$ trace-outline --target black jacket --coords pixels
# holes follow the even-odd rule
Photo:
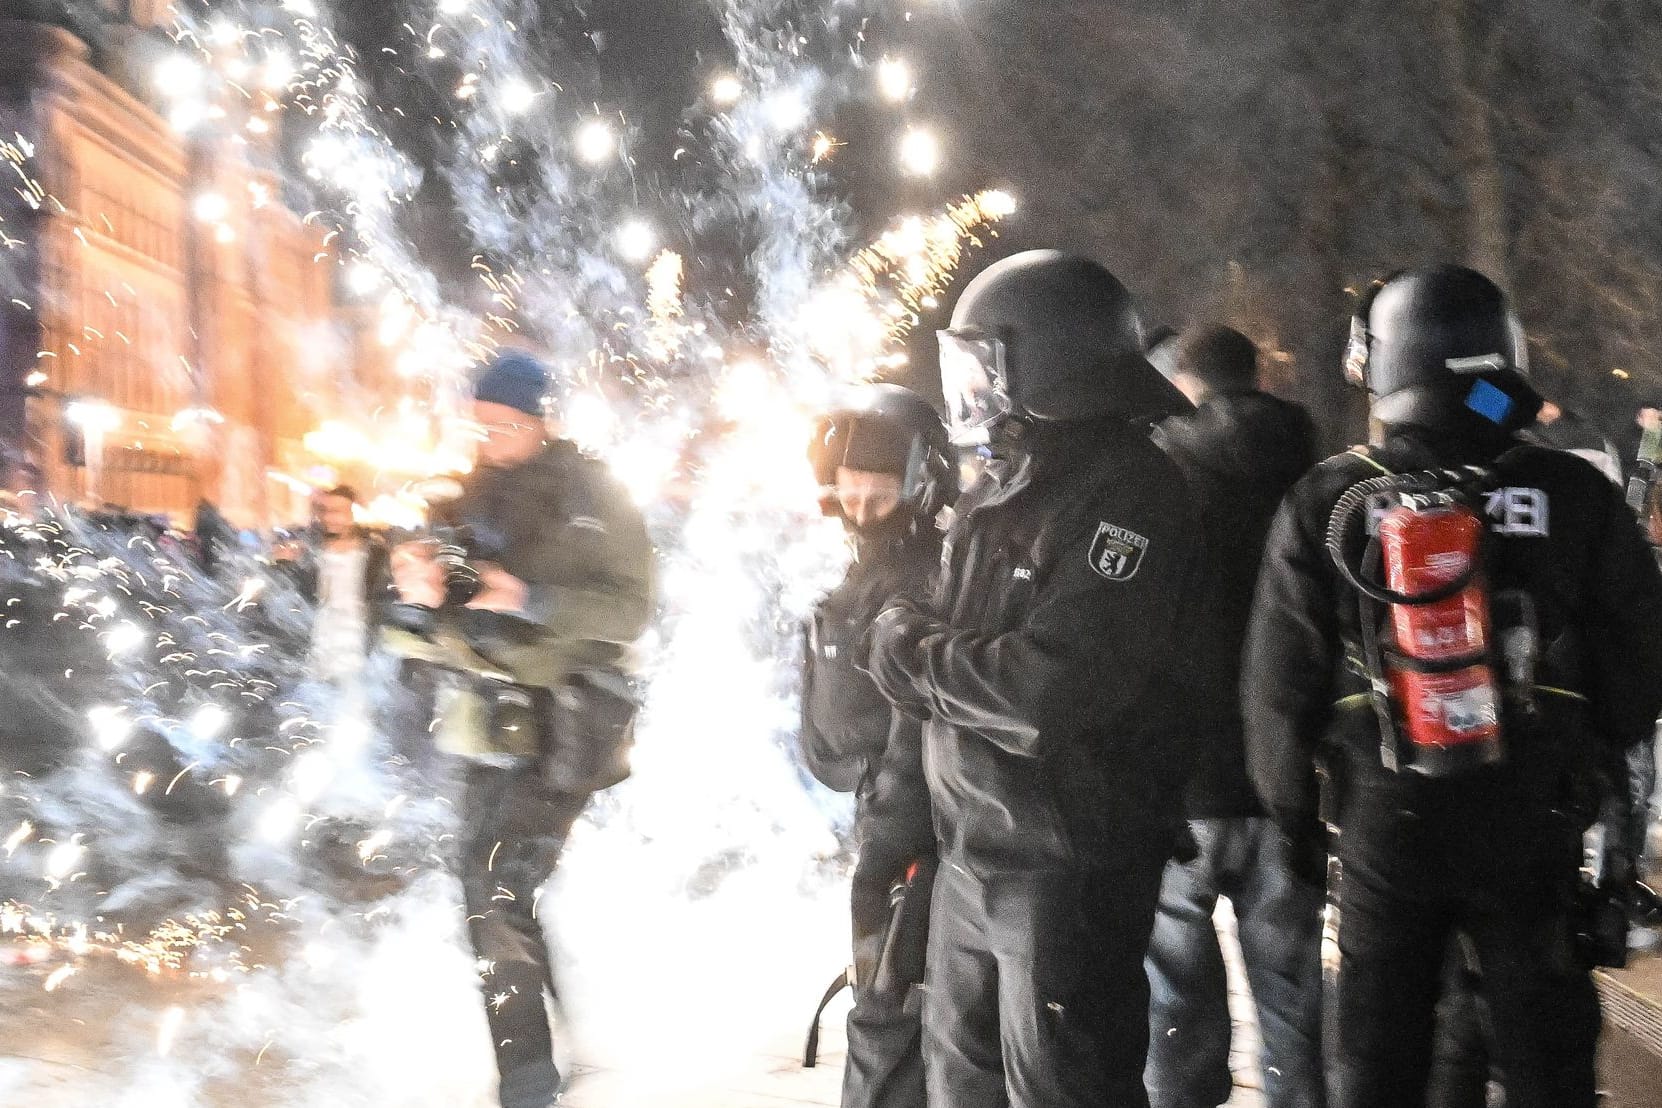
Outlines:
[[[1186,760],[1164,721],[1171,700],[1170,660],[1184,646],[1180,625],[1196,562],[1196,521],[1181,474],[1139,429],[1109,421],[1037,431],[1006,457],[995,458],[964,498],[947,541],[941,581],[927,608],[890,609],[874,632],[870,669],[889,698],[924,720],[924,760],[944,859],[979,874],[1112,866],[1170,844]]]
[[[1288,489],[1317,462],[1315,426],[1303,408],[1261,392],[1209,396],[1194,412],[1168,418],[1156,429],[1155,440],[1181,467],[1199,504],[1205,540],[1205,576],[1193,652],[1187,657],[1188,691],[1183,706],[1190,714],[1197,742],[1195,770],[1187,789],[1186,810],[1190,818],[1237,817],[1263,814],[1246,773],[1239,690],[1241,659],[1263,549],[1274,514]]]
[[[858,651],[879,613],[903,596],[926,598],[940,565],[940,540],[933,530],[909,540],[862,539],[844,579],[820,601],[804,625],[804,660],[800,746],[804,761],[817,780],[835,791],[852,792],[871,780],[889,742],[892,707],[864,670]]]
[[[1503,851],[1543,840],[1541,830],[1561,815],[1587,774],[1650,733],[1662,700],[1662,578],[1620,495],[1607,479],[1579,458],[1529,445],[1467,453],[1416,435],[1397,434],[1380,448],[1327,459],[1294,488],[1273,523],[1257,593],[1242,682],[1249,768],[1254,785],[1273,817],[1292,834],[1303,834],[1318,816],[1317,762],[1322,762],[1335,779],[1342,850],[1413,852],[1468,841]],[[1331,509],[1344,490],[1383,471],[1406,472],[1442,464],[1493,463],[1502,491],[1490,498],[1485,570],[1490,594],[1520,589],[1532,599],[1540,629],[1534,719],[1509,710],[1502,714],[1504,761],[1455,778],[1435,779],[1387,770],[1380,755],[1380,730],[1356,666],[1346,662],[1347,644],[1359,640],[1359,604],[1330,561],[1324,542]]]

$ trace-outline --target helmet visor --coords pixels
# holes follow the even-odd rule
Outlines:
[[[989,442],[992,427],[1011,410],[1005,371],[1005,345],[996,335],[976,330],[943,330],[937,332],[943,396],[947,411],[951,441],[958,446],[980,446]]]
[[[870,472],[885,473],[904,478],[913,464],[917,448],[918,435],[889,421],[856,412],[841,411],[821,418],[810,446],[809,457],[821,484],[830,484],[838,467]]]

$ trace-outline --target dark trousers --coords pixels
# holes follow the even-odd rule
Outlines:
[[[1464,949],[1465,943],[1456,943],[1450,950],[1445,970],[1442,992],[1436,1007],[1436,1030],[1427,1098],[1427,1108],[1486,1108],[1491,1074],[1489,1062],[1491,1051],[1474,958]]]
[[[1264,817],[1191,821],[1198,857],[1186,864],[1167,862],[1147,962],[1151,994],[1147,1087],[1153,1108],[1215,1108],[1231,1096],[1232,1079],[1228,1065],[1232,1031],[1225,966],[1212,916],[1220,896],[1228,896],[1234,909],[1245,968],[1259,1017],[1266,1102],[1273,1108],[1321,1108],[1325,1101],[1321,1040],[1323,979],[1320,953],[1325,889],[1295,877],[1275,825]]]
[[[1504,1073],[1509,1108],[1594,1108],[1594,1058],[1601,1017],[1591,979],[1575,958],[1566,895],[1578,867],[1577,845],[1566,840],[1555,858],[1481,867],[1440,866],[1423,860],[1417,868],[1389,858],[1382,866],[1363,855],[1344,853],[1339,936],[1341,963],[1337,985],[1337,1054],[1333,1092],[1336,1108],[1422,1108],[1426,1103],[1436,1035],[1434,1015],[1443,986],[1451,941],[1459,937],[1475,963],[1492,1036],[1493,1062]]]
[[[946,861],[937,876],[931,921],[924,1012],[925,1054],[929,1103],[954,1108],[1147,1108],[1143,1079],[1148,1033],[1148,985],[1142,964],[1156,907],[1165,842],[1112,869],[1009,873],[982,879]]]
[[[462,810],[466,826],[461,858],[461,877],[472,949],[482,965],[481,985],[500,1078],[499,1098],[503,1108],[548,1108],[560,1087],[544,993],[553,989],[550,954],[537,908],[537,892],[553,873],[570,829],[589,798],[554,792],[533,773],[472,763],[466,767]]]
[[[925,1108],[925,1087],[921,1040],[921,1003],[911,989],[883,992],[876,988],[877,970],[891,914],[890,891],[911,860],[897,857],[878,843],[868,843],[862,838],[861,854],[853,876],[851,902],[854,945],[854,1004],[847,1021],[847,1050],[841,1108]]]

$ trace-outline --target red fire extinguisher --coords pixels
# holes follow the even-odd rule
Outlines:
[[[1498,685],[1488,658],[1491,618],[1485,585],[1477,559],[1485,523],[1467,504],[1448,495],[1407,495],[1383,514],[1378,532],[1386,584],[1396,600],[1387,607],[1396,649],[1384,656],[1385,677],[1401,718],[1410,769],[1432,775],[1446,775],[1499,760],[1502,751]],[[1449,588],[1464,579],[1464,586],[1449,594]]]

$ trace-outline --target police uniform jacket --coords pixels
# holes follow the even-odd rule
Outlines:
[[[1305,834],[1318,818],[1318,763],[1333,778],[1342,857],[1350,851],[1393,853],[1424,860],[1449,844],[1470,844],[1473,856],[1496,857],[1552,839],[1588,774],[1649,733],[1662,702],[1662,579],[1621,496],[1604,476],[1578,457],[1509,440],[1496,449],[1473,453],[1413,430],[1323,462],[1293,489],[1274,520],[1260,576],[1242,683],[1249,767],[1254,785],[1273,817],[1293,835]],[[1346,489],[1385,471],[1404,472],[1465,463],[1490,464],[1497,476],[1484,502],[1488,529],[1483,565],[1490,596],[1513,590],[1528,595],[1538,626],[1534,687],[1502,710],[1503,761],[1447,779],[1388,770],[1381,755],[1381,734],[1358,653],[1361,611],[1355,593],[1339,576],[1324,545],[1331,509]]]
[[[843,580],[817,606],[807,622],[800,741],[805,762],[816,778],[831,789],[858,794],[856,829],[863,857],[881,851],[889,873],[934,847],[928,792],[922,774],[920,724],[894,709],[864,669],[860,649],[879,614],[900,597],[924,598],[932,587],[940,562],[940,536],[931,526],[915,537],[860,537],[855,558]]]
[[[893,702],[923,721],[924,763],[944,860],[978,874],[1111,866],[1136,842],[1169,846],[1186,762],[1180,739],[1165,723],[1175,692],[1168,683],[1171,659],[1183,648],[1182,619],[1196,561],[1196,522],[1181,474],[1140,429],[1117,420],[1047,427],[1004,449],[962,499],[943,554],[942,577],[929,605],[890,609],[880,618],[873,637],[870,671]]]
[[[859,538],[855,558],[842,581],[820,600],[806,622],[800,740],[804,759],[813,776],[829,788],[844,792],[856,791],[877,767],[888,742],[892,708],[863,667],[858,650],[879,614],[902,596],[926,597],[939,565],[940,541],[933,531],[911,538]]]

